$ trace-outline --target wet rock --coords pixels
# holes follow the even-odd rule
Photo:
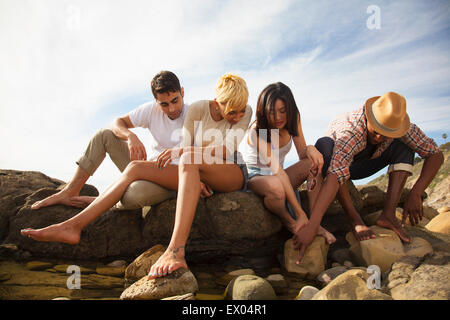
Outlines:
[[[100,266],[96,268],[96,273],[102,275],[118,277],[123,277],[125,273],[125,267],[116,267]]]
[[[350,251],[348,248],[340,248],[342,249],[338,249],[331,252],[331,260],[337,262],[342,265],[343,265],[345,261],[349,261],[351,260],[351,256]]]
[[[29,270],[34,271],[38,271],[45,270],[52,267],[53,265],[52,263],[40,261],[31,261],[26,264],[26,268]]]
[[[227,286],[231,281],[239,276],[244,275],[255,275],[255,272],[251,269],[238,269],[240,270],[235,270],[228,273],[221,277],[216,280],[216,283],[222,286]]]
[[[195,296],[196,300],[224,300],[225,298],[226,297],[222,294],[223,295],[215,294],[197,293]]]
[[[298,295],[295,299],[296,300],[311,300],[315,294],[317,294],[319,291],[320,290],[312,286],[304,286],[300,291]]]
[[[312,300],[393,300],[390,296],[383,293],[376,289],[369,289],[367,283],[369,276],[367,273],[361,270],[350,270],[336,277],[333,281],[331,281],[328,285],[313,296]]]
[[[320,283],[323,288],[327,285],[339,275],[344,273],[349,270],[349,268],[345,266],[340,266],[332,268],[331,268],[324,271],[319,274],[316,279]]]
[[[265,278],[265,279],[271,285],[274,290],[276,294],[283,294],[287,292],[288,288],[288,284],[285,278],[282,274],[272,274]]]
[[[107,264],[108,267],[127,267],[128,264],[127,261],[123,260],[116,260],[112,262]]]
[[[67,273],[68,271],[74,267],[79,268],[81,274],[91,274],[96,273],[96,271],[82,266],[74,265],[62,264],[64,265],[56,265],[52,268],[58,272],[63,273]]]
[[[162,300],[195,300],[195,295],[192,293],[186,293],[188,294],[174,296],[161,299]]]
[[[274,290],[267,280],[262,278],[255,275],[243,275],[238,277],[231,281],[226,290],[225,296],[227,300],[277,300],[276,295]]]
[[[167,249],[163,246],[158,244],[154,246],[147,250],[136,258],[133,262],[128,265],[125,271],[125,277],[128,282],[133,282],[145,276],[149,273],[151,267],[159,258],[165,251]]]
[[[292,238],[286,241],[284,248],[284,266],[289,273],[292,273],[304,278],[313,279],[324,270],[327,262],[327,255],[329,246],[324,238],[320,236],[316,236],[312,243],[308,247],[300,264],[296,264],[298,257],[298,250],[294,250]]]
[[[198,285],[194,276],[190,271],[183,269],[177,269],[172,273],[164,277],[148,280],[148,276],[145,276],[133,284],[124,291],[120,297],[121,300],[150,300],[161,299],[174,296],[198,292]]]

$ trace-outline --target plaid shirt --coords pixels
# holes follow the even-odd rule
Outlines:
[[[340,185],[350,178],[350,172],[349,168],[353,160],[354,156],[365,149],[367,144],[367,122],[364,110],[364,106],[354,111],[341,116],[331,122],[325,135],[331,137],[335,142],[332,158],[328,170],[327,174],[334,173],[337,177]],[[404,136],[399,139],[423,158],[425,158],[440,151],[433,139],[427,137],[419,127],[411,122],[409,131]],[[376,148],[371,159],[379,157],[389,146],[395,140],[391,138],[380,144]]]

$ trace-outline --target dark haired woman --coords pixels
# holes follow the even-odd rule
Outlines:
[[[321,170],[323,163],[323,156],[313,145],[307,147],[301,126],[300,115],[291,90],[281,82],[277,82],[266,87],[259,96],[257,104],[256,120],[251,126],[248,132],[247,143],[244,150],[244,158],[247,165],[249,176],[248,188],[258,195],[263,197],[265,206],[280,217],[284,225],[293,233],[309,220],[300,205],[295,191],[307,178],[311,171]],[[300,161],[283,170],[284,158],[294,143]],[[320,226],[318,234],[324,236],[329,244],[336,241],[335,237],[329,232]]]

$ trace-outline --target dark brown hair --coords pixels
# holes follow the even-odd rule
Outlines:
[[[291,136],[299,136],[297,122],[300,116],[296,103],[290,88],[280,82],[279,82],[268,85],[260,94],[257,101],[256,120],[256,132],[259,137],[259,129],[271,129],[269,122],[269,118],[268,114],[271,112],[275,113],[275,102],[279,99],[283,101],[285,105],[287,114],[286,115],[287,122],[285,128]],[[263,137],[269,142],[271,142],[270,130],[267,130],[267,136]]]
[[[169,71],[162,71],[155,75],[151,82],[151,89],[153,94],[156,100],[156,95],[164,93],[181,91],[181,88],[179,80],[175,74]]]

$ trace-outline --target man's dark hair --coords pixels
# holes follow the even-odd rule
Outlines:
[[[285,127],[291,136],[299,136],[297,123],[300,115],[294,98],[290,88],[281,82],[277,82],[269,85],[262,91],[258,98],[256,114],[256,132],[259,137],[259,129],[270,129],[269,119],[269,113],[275,111],[275,103],[278,98],[285,103],[287,114],[286,116],[287,122]],[[267,133],[267,137],[263,137],[269,142],[271,142],[270,130]]]
[[[162,71],[155,75],[151,82],[151,89],[153,94],[156,100],[156,95],[164,93],[181,91],[181,88],[179,80],[175,74],[169,71]]]

